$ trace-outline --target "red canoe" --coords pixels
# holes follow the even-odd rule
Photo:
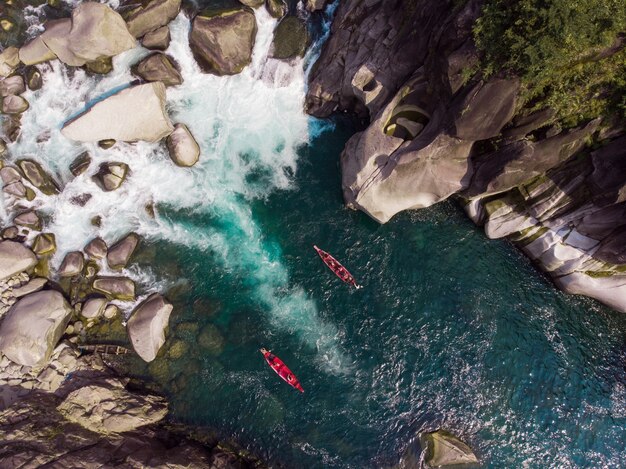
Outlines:
[[[314,245],[314,248],[327,266],[343,281],[348,284],[358,289],[362,287],[357,284],[354,278],[347,269],[336,260],[333,256]]]
[[[260,349],[260,350],[268,364],[281,378],[291,386],[301,392],[305,392],[304,391],[299,382],[295,376],[291,371],[284,363],[284,362],[274,355],[269,351],[263,348]]]

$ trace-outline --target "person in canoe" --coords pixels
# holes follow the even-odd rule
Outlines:
[[[277,357],[269,351],[262,347],[260,350],[264,357],[267,363],[284,381],[294,388],[301,392],[305,392],[296,377],[281,359]]]

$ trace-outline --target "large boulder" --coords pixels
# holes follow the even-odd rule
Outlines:
[[[20,58],[26,65],[32,65],[49,59],[50,54],[71,66],[81,66],[105,57],[111,57],[135,47],[135,38],[130,34],[122,17],[108,6],[93,2],[86,2],[81,4],[73,10],[72,17],[48,22],[43,33],[20,50]]]
[[[112,191],[118,189],[125,180],[129,170],[128,165],[120,162],[107,162],[101,164],[97,173],[92,177],[95,183],[104,191]]]
[[[30,211],[23,212],[17,215],[13,220],[14,225],[25,227],[36,231],[40,231],[42,227],[42,222],[38,214],[32,210],[28,210]]]
[[[183,80],[178,64],[171,56],[158,52],[151,54],[132,67],[132,72],[147,82],[161,82],[168,86],[174,86],[182,84]]]
[[[53,254],[56,250],[56,239],[54,233],[40,233],[34,239],[32,248],[35,253],[40,256],[49,255]]]
[[[167,138],[167,145],[171,159],[179,166],[186,167],[192,166],[198,161],[200,154],[200,147],[187,127],[183,124],[175,124],[175,130]]]
[[[158,82],[153,82],[124,89],[97,103],[66,123],[62,130],[63,135],[71,140],[96,143],[102,140],[111,139],[130,142],[142,141],[155,142],[170,134],[174,129],[165,110],[165,84]]]
[[[144,361],[149,362],[154,360],[159,350],[165,341],[165,332],[173,307],[162,295],[155,293],[150,296],[145,300],[133,311],[127,325],[128,334],[134,349],[137,353]]]
[[[477,467],[478,461],[471,448],[451,433],[441,430],[420,435],[420,443],[426,452],[425,461],[428,466],[433,468],[452,467],[460,469],[467,467]]]
[[[70,320],[72,310],[61,293],[51,290],[33,293],[22,298],[13,305],[0,325],[0,351],[14,362],[24,366],[32,366],[44,364],[48,359]]]
[[[165,400],[160,397],[149,395],[132,394],[122,386],[119,380],[109,379],[100,380],[71,392],[57,408],[60,413],[69,421],[74,422],[91,431],[104,434],[126,432],[134,430],[139,427],[155,423],[163,419],[167,413],[167,405]]]
[[[2,98],[1,112],[5,114],[20,114],[24,112],[29,109],[29,104],[27,100],[20,96],[10,95]]]
[[[88,256],[94,259],[101,259],[105,257],[107,253],[108,248],[106,243],[103,239],[99,238],[94,238],[85,246],[84,251]]]
[[[224,9],[207,9],[196,16],[193,21],[189,40],[193,55],[204,72],[220,75],[231,75],[239,73],[250,63],[257,30],[257,26],[254,12],[249,7],[241,6]]]
[[[304,56],[308,41],[308,34],[306,24],[304,21],[295,16],[288,16],[279,22],[274,32],[274,37],[270,54],[273,58],[286,60]]]
[[[108,301],[106,298],[100,297],[95,297],[87,300],[83,305],[81,311],[81,316],[88,319],[94,319],[102,316],[107,305]]]
[[[35,187],[43,193],[47,195],[57,195],[60,191],[59,186],[56,182],[42,167],[38,162],[29,159],[17,160],[18,165],[27,180]]]
[[[0,96],[5,97],[11,95],[18,95],[23,93],[26,89],[24,81],[22,77],[18,75],[14,75],[1,80],[0,81]]]
[[[138,38],[161,27],[166,25],[179,14],[181,4],[181,0],[150,0],[146,1],[136,2],[138,6],[125,14],[128,29],[132,35]]]
[[[165,51],[168,48],[171,40],[170,30],[168,26],[163,26],[145,35],[142,39],[142,46],[148,49]]]
[[[84,258],[83,254],[79,251],[74,251],[68,253],[65,257],[58,271],[59,277],[72,277],[78,275],[82,272],[84,265]]]
[[[6,240],[0,242],[0,281],[8,278],[18,273],[32,269],[37,263],[37,258],[33,252],[21,244],[13,241]]]
[[[109,248],[106,256],[109,267],[114,270],[121,270],[127,265],[133,253],[137,246],[140,238],[136,233],[130,233],[122,239]]]
[[[0,55],[0,76],[6,77],[11,75],[18,66],[20,62],[19,55],[19,49],[15,47],[7,47]]]
[[[111,300],[131,301],[135,300],[135,283],[131,279],[124,277],[97,277],[92,284],[93,289],[98,292],[101,293]]]

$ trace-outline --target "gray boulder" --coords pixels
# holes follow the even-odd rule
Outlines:
[[[101,164],[99,170],[92,178],[95,183],[104,191],[112,191],[118,189],[125,180],[129,169],[127,164],[119,162],[107,162]]]
[[[469,446],[450,433],[442,430],[431,433],[425,433],[420,436],[420,443],[426,452],[425,461],[428,466],[433,468],[452,467],[459,469],[469,467],[477,467],[479,462]]]
[[[106,256],[107,258],[107,263],[112,270],[122,270],[128,263],[133,253],[137,246],[140,238],[136,233],[131,233],[110,247]]]
[[[24,81],[22,77],[18,75],[14,75],[1,80],[0,81],[0,96],[5,97],[11,95],[19,95],[23,93],[26,89]]]
[[[100,259],[104,258],[107,254],[108,247],[105,241],[100,238],[95,238],[86,245],[84,249],[85,254],[94,259]]]
[[[219,75],[232,75],[240,73],[251,61],[252,54],[257,28],[254,12],[249,7],[242,6],[225,9],[207,9],[196,16],[193,21],[189,40],[194,57],[204,72]]]
[[[18,273],[32,269],[37,263],[37,258],[33,252],[21,244],[13,241],[6,240],[0,242],[0,280],[4,280]]]
[[[75,141],[96,143],[102,140],[111,139],[130,142],[142,141],[156,142],[168,135],[174,130],[165,110],[165,84],[158,82],[153,82],[124,89],[97,103],[64,125],[62,132],[65,137]]]
[[[159,50],[163,51],[168,48],[171,40],[170,30],[168,26],[163,26],[151,32],[146,34],[142,39],[142,44],[144,48],[155,50]]]
[[[272,58],[286,60],[304,56],[308,41],[308,34],[306,24],[304,21],[294,16],[288,16],[281,20],[274,31],[274,37],[270,54]]]
[[[175,86],[183,83],[183,79],[180,73],[178,64],[171,56],[158,52],[151,54],[132,67],[132,73],[149,82],[161,82],[168,86]]]
[[[128,29],[134,37],[139,38],[166,25],[178,15],[181,5],[181,0],[148,0],[140,3],[133,9],[124,15],[127,23]]]
[[[131,279],[124,277],[98,277],[91,283],[94,290],[105,295],[110,300],[115,299],[125,301],[131,301],[135,300],[135,284]]]
[[[51,291],[40,291],[26,296],[17,301],[8,312],[0,326],[0,350],[12,361],[24,366],[32,366],[45,364],[63,333],[70,319],[72,311],[69,305],[60,292]]]
[[[48,280],[47,278],[37,277],[32,279],[27,283],[17,288],[14,288],[12,293],[15,298],[20,298],[40,290],[47,284]]]
[[[27,159],[22,160],[18,160],[17,163],[25,177],[31,184],[43,193],[47,195],[55,195],[61,192],[58,185],[54,180],[41,166],[40,164],[35,161]]]
[[[30,210],[30,211],[23,212],[16,216],[12,222],[16,225],[26,227],[32,230],[40,231],[42,227],[42,223],[41,220],[35,211]]]
[[[84,265],[84,258],[83,254],[79,251],[74,251],[68,253],[65,257],[59,269],[58,273],[60,277],[72,277],[78,275],[82,272]]]
[[[94,319],[100,316],[102,316],[107,305],[108,299],[101,297],[97,297],[88,299],[83,305],[81,311],[81,315],[85,318],[90,319]]]
[[[2,101],[1,111],[5,114],[20,114],[26,111],[29,107],[28,101],[20,96],[10,95],[3,98]]]
[[[171,159],[179,166],[186,167],[191,167],[198,161],[200,154],[200,147],[187,127],[183,124],[175,124],[175,130],[166,138],[167,145]]]
[[[173,307],[162,295],[155,293],[150,296],[145,300],[133,311],[127,325],[128,334],[134,349],[137,353],[144,361],[149,362],[154,360],[159,350],[165,341],[165,332]]]

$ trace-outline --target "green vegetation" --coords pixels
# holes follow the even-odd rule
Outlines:
[[[522,80],[521,105],[532,111],[548,106],[556,110],[558,118],[567,126],[604,114],[620,113],[626,117],[626,52],[623,46],[626,30],[626,9],[622,0],[485,0],[481,17],[476,23],[474,29],[474,39],[482,55],[481,67],[484,77],[500,73],[519,76]]]

